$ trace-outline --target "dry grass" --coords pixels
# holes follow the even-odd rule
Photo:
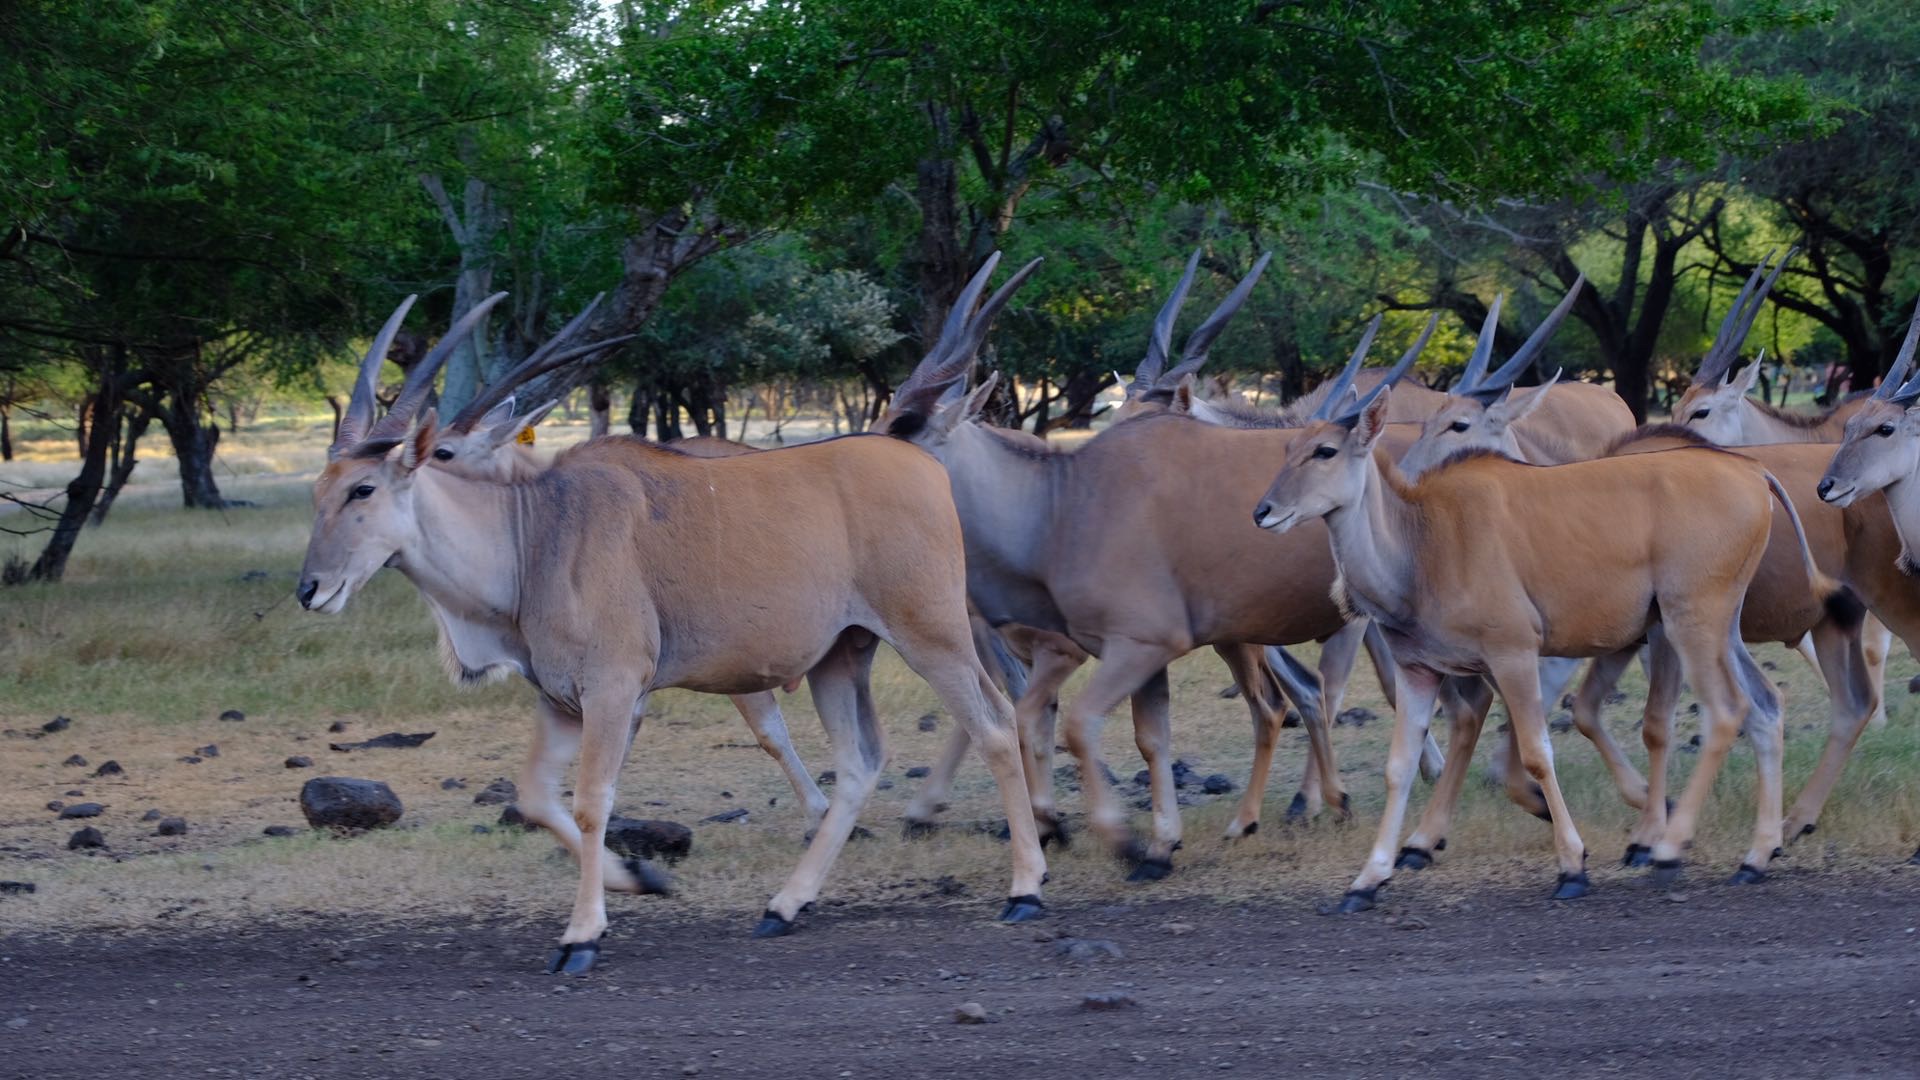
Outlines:
[[[262,505],[221,514],[184,514],[164,486],[128,497],[107,527],[82,539],[67,584],[0,591],[0,726],[19,733],[0,739],[0,877],[36,881],[37,895],[0,897],[0,929],[126,927],[170,920],[219,922],[348,912],[377,917],[441,917],[518,912],[556,922],[571,899],[571,870],[546,836],[471,830],[498,817],[471,798],[489,779],[517,773],[532,692],[519,683],[466,692],[448,686],[435,661],[431,623],[410,585],[386,574],[340,618],[309,616],[287,600],[306,537],[306,484],[300,476],[268,472],[227,480],[231,493]],[[752,811],[747,823],[696,825],[695,854],[677,868],[683,891],[671,910],[754,916],[797,858],[802,821],[789,789],[723,699],[662,692],[621,780],[621,812],[690,822],[738,806]],[[1336,894],[1362,860],[1378,810],[1389,719],[1336,732],[1357,823],[1278,828],[1304,759],[1304,737],[1288,732],[1268,802],[1267,830],[1240,844],[1219,840],[1235,796],[1207,799],[1186,811],[1188,839],[1174,878],[1145,890],[1122,883],[1120,867],[1085,843],[1052,858],[1051,896],[1069,904],[1164,895],[1308,902]],[[891,783],[864,815],[876,838],[850,845],[828,886],[828,902],[969,903],[988,915],[1006,880],[1005,846],[964,826],[1001,817],[983,768],[967,768],[948,817],[958,826],[927,842],[902,843],[893,828],[915,785],[903,770],[932,760],[951,725],[923,734],[913,721],[934,708],[930,693],[886,651],[876,669],[876,703],[891,723]],[[1902,651],[1892,664],[1893,723],[1867,736],[1814,841],[1792,850],[1789,868],[1903,860],[1920,837],[1920,711],[1902,689],[1917,665]],[[1396,888],[1463,897],[1496,880],[1548,886],[1553,864],[1547,828],[1474,783],[1442,865]],[[1209,652],[1175,666],[1176,750],[1197,769],[1243,780],[1249,740],[1244,706],[1216,697],[1227,676]],[[298,786],[314,774],[358,775],[388,781],[407,805],[402,828],[350,840],[261,838],[265,824],[299,825]],[[1562,776],[1604,888],[1630,876],[1611,867],[1632,818],[1577,735],[1555,737]],[[1824,701],[1815,676],[1799,659],[1773,646],[1760,651],[1789,689],[1788,794],[1810,770],[1824,736]],[[1726,872],[1744,844],[1750,812],[1751,755],[1739,749],[1722,780],[1695,853],[1699,874]],[[63,843],[78,823],[56,821],[46,802],[101,801],[108,854],[67,854]],[[783,699],[801,753],[817,772],[834,764],[803,692]],[[318,460],[315,445],[275,431],[232,448],[302,469]],[[392,731],[440,733],[420,749],[338,754],[326,742]],[[1107,726],[1105,754],[1122,779],[1141,767],[1124,715]],[[1630,747],[1641,688],[1636,671],[1607,720]],[[189,819],[188,836],[160,839],[139,817],[150,808]],[[1358,676],[1350,703],[1381,709],[1370,673]],[[74,718],[71,730],[42,738],[26,737],[56,713]],[[125,777],[95,780],[87,775],[105,759],[120,761]],[[178,759],[214,742],[221,755],[190,765]],[[313,771],[282,768],[291,753],[315,758]],[[965,888],[950,899],[932,884],[945,877]],[[216,719],[230,707],[248,714],[241,724]],[[441,790],[444,778],[465,778],[467,790]],[[345,737],[325,733],[335,719],[349,722]],[[61,765],[78,752],[89,768]]]

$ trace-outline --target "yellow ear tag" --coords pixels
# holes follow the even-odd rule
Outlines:
[[[516,442],[522,445],[533,445],[535,442],[535,429],[531,426],[526,426],[521,429],[516,438]]]

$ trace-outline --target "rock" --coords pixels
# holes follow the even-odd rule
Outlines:
[[[80,789],[72,789],[63,793],[67,796],[72,797],[79,797],[84,796],[85,792]]]
[[[270,580],[271,574],[263,569],[252,569],[243,573],[238,580],[243,583],[256,583]]]
[[[1199,782],[1201,778],[1184,759],[1176,759],[1171,768],[1176,788],[1184,788]]]
[[[475,824],[471,826],[471,833],[478,835],[487,835],[493,832],[492,828],[483,824]]]
[[[1055,955],[1073,961],[1087,961],[1106,958],[1123,959],[1123,953],[1117,944],[1109,940],[1099,939],[1086,939],[1067,937],[1055,941]]]
[[[179,762],[187,764],[198,764],[202,762],[203,758],[199,756],[189,755],[178,759]]]
[[[97,778],[125,775],[125,769],[115,760],[108,760],[96,769],[92,775]]]
[[[701,819],[701,823],[726,823],[746,820],[750,813],[744,808],[736,808]]]
[[[1236,784],[1225,774],[1217,773],[1208,775],[1201,783],[1202,791],[1207,794],[1218,795],[1230,793],[1235,790]]]
[[[935,713],[928,713],[921,716],[917,722],[918,730],[922,732],[932,732],[938,729],[938,715]]]
[[[1362,707],[1352,707],[1340,711],[1336,716],[1334,722],[1336,726],[1345,726],[1362,727],[1378,718],[1372,710]]]
[[[345,721],[336,720],[330,724],[327,730],[330,733],[344,733],[347,729],[347,725]]]
[[[180,817],[170,817],[163,819],[159,822],[154,835],[161,836],[178,836],[187,834],[188,828],[186,820]]]
[[[203,758],[218,758],[220,754],[217,744],[207,744],[209,745],[194,750],[193,753]]]
[[[239,710],[233,709],[229,709],[222,712],[218,718],[220,721],[237,723],[246,721],[246,714]]]
[[[65,806],[59,813],[60,819],[80,819],[98,817],[104,810],[103,805],[95,802],[87,802]]]
[[[464,790],[467,786],[464,780],[453,778],[446,778],[441,782],[440,786],[442,790]]]
[[[330,749],[339,752],[348,752],[360,750],[394,748],[416,748],[435,736],[436,732],[409,734],[395,732],[381,735],[371,739],[355,743],[329,743]]]
[[[1097,992],[1085,994],[1082,999],[1081,1008],[1090,1011],[1116,1011],[1137,1008],[1139,1003],[1130,995],[1122,992]]]
[[[89,761],[83,756],[78,753],[71,755],[62,762],[63,766],[70,767],[86,767]]]
[[[1196,928],[1194,924],[1176,921],[1164,924],[1162,929],[1174,936],[1185,936],[1194,932]]]
[[[161,820],[163,816],[162,812],[156,808],[151,808],[143,814],[140,820],[143,822],[151,822]]]
[[[7,880],[0,880],[0,895],[19,895],[32,894],[37,891],[37,884],[30,882]]]
[[[679,823],[664,820],[634,819],[616,816],[608,822],[606,840],[607,848],[622,854],[641,859],[662,859],[672,862],[690,853],[693,837],[691,829]]]
[[[895,786],[893,781],[889,779],[883,778],[876,782],[875,789],[880,791],[891,790]]]
[[[282,825],[271,825],[263,828],[263,835],[271,837],[290,837],[298,835],[300,830],[293,827]]]
[[[1920,675],[1916,675],[1908,682],[1908,690],[1910,694],[1920,694]]]
[[[41,731],[50,734],[64,731],[71,727],[72,722],[70,718],[63,716],[57,716],[41,726]]]
[[[1688,741],[1677,748],[1681,753],[1698,754],[1701,744],[1701,739],[1700,735],[1696,733]]]
[[[71,835],[67,844],[68,850],[102,849],[107,846],[103,834],[96,828],[90,826],[81,828]]]
[[[919,779],[924,778],[930,775],[930,767],[926,766],[914,766],[908,768],[904,774],[906,778],[913,779]]]
[[[1239,697],[1241,692],[1240,687],[1236,684],[1230,684],[1216,693],[1218,698],[1224,700],[1231,700]]]
[[[990,1022],[987,1012],[981,1004],[976,1002],[967,1002],[956,1008],[953,1019],[956,1024],[971,1025],[986,1024]]]
[[[517,787],[512,781],[501,778],[493,781],[484,789],[474,797],[473,802],[477,805],[494,805],[514,802],[517,798]]]
[[[837,780],[837,774],[835,770],[825,770],[818,775],[816,782],[822,786],[833,785]]]
[[[63,810],[66,804],[63,801],[57,800],[47,802],[46,807],[49,811],[57,813]]]
[[[498,826],[506,828],[516,828],[529,831],[539,828],[527,819],[517,805],[511,803],[504,806],[497,822]]]
[[[313,767],[314,763],[310,757],[303,755],[294,755],[284,759],[284,767],[290,769]]]
[[[301,808],[310,825],[316,828],[352,829],[371,829],[390,825],[401,817],[403,808],[400,800],[386,784],[363,779],[342,777],[317,777],[307,781],[302,787],[300,795]]]

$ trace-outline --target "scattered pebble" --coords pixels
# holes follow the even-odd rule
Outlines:
[[[169,817],[161,820],[156,828],[155,835],[160,836],[178,836],[187,834],[188,828],[186,820],[180,817]]]
[[[200,764],[203,760],[200,756],[188,755],[178,759],[179,762],[187,764]]]
[[[1236,786],[1232,780],[1225,774],[1218,773],[1207,776],[1202,782],[1202,790],[1207,794],[1217,795],[1230,793],[1235,790]]]
[[[938,715],[934,713],[928,713],[921,716],[917,722],[918,730],[922,732],[934,732],[938,726]]]
[[[914,766],[906,769],[904,775],[910,779],[919,779],[924,778],[930,775],[930,767],[926,766]]]
[[[220,752],[217,744],[207,744],[209,745],[195,749],[194,754],[204,758],[216,758],[220,756]]]
[[[517,798],[517,786],[511,781],[501,777],[491,782],[479,793],[474,798],[473,802],[477,805],[494,805],[514,802]]]
[[[57,813],[63,810],[66,804],[62,801],[58,800],[53,800],[46,803],[46,808],[50,811]]]
[[[1377,714],[1370,709],[1362,707],[1351,707],[1343,710],[1336,715],[1334,722],[1336,726],[1346,726],[1361,727],[1377,719]]]
[[[222,712],[219,716],[220,721],[237,723],[246,721],[246,713],[236,709],[229,709]]]
[[[80,819],[96,817],[105,811],[102,804],[91,802],[67,805],[59,811],[59,817],[63,819]]]
[[[605,844],[609,849],[634,858],[675,860],[689,853],[693,842],[692,831],[686,825],[664,820],[634,819],[616,816],[607,823]]]
[[[1074,961],[1086,961],[1106,958],[1121,959],[1125,955],[1117,944],[1109,940],[1066,937],[1055,941],[1055,955]]]
[[[1137,1008],[1139,1003],[1130,995],[1122,992],[1096,992],[1084,995],[1081,1004],[1082,1008],[1089,1011],[1116,1011]]]
[[[50,734],[64,731],[71,727],[72,722],[70,718],[63,716],[57,716],[41,726],[42,732]]]
[[[303,755],[293,755],[285,759],[284,763],[284,767],[289,769],[313,767],[314,763],[310,757]]]
[[[330,724],[327,730],[330,733],[341,733],[347,731],[347,723],[344,721],[336,720]]]
[[[17,895],[32,894],[37,892],[37,884],[30,882],[7,880],[0,880],[0,895]]]
[[[464,790],[467,786],[464,780],[453,778],[446,778],[441,782],[440,786],[442,790]]]
[[[104,835],[96,828],[90,826],[81,828],[71,835],[67,844],[67,850],[102,849],[107,846]]]
[[[1194,924],[1183,922],[1168,922],[1161,927],[1172,936],[1183,936],[1193,933],[1196,928]]]
[[[727,823],[741,821],[745,821],[750,814],[746,808],[735,808],[701,819],[701,823]]]
[[[291,837],[297,835],[301,831],[293,827],[282,825],[271,825],[263,828],[263,835],[271,837]]]
[[[337,752],[347,752],[372,749],[405,748],[416,748],[435,736],[436,732],[408,734],[393,732],[355,743],[330,743],[329,748]]]
[[[83,756],[78,753],[71,755],[62,762],[63,766],[70,767],[86,767],[89,761]]]
[[[985,1009],[979,1002],[967,1002],[956,1008],[953,1019],[956,1024],[971,1025],[985,1024],[989,1023],[989,1018]]]
[[[307,781],[302,787],[300,795],[301,808],[310,825],[316,828],[369,829],[391,825],[401,817],[403,810],[400,799],[385,782],[343,777],[317,777]]]
[[[125,775],[125,769],[115,760],[109,760],[104,762],[96,769],[92,775],[97,778]]]
[[[537,827],[527,819],[517,805],[509,803],[503,808],[497,823],[501,827],[531,830]]]

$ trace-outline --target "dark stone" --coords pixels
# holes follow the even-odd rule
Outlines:
[[[1136,772],[1132,778],[1133,785],[1137,787],[1146,787],[1150,786],[1151,778],[1151,774],[1149,770],[1143,769]]]
[[[1208,776],[1202,781],[1202,791],[1207,794],[1217,795],[1230,793],[1235,790],[1236,785],[1226,774],[1215,773]]]
[[[330,724],[327,730],[330,733],[344,733],[347,729],[347,722],[336,720]]]
[[[64,809],[66,804],[62,801],[58,800],[53,800],[46,803],[46,808],[50,811],[57,813]]]
[[[97,778],[125,775],[125,769],[115,760],[108,760],[96,769],[92,775]]]
[[[726,823],[746,820],[749,812],[744,808],[736,808],[701,819],[701,823]]]
[[[97,817],[105,810],[101,803],[87,802],[64,807],[59,813],[59,817],[63,819],[79,819]]]
[[[79,829],[70,836],[67,846],[68,850],[101,849],[108,847],[103,834],[96,828],[90,826]]]
[[[883,778],[876,782],[876,790],[890,790],[895,786],[893,780]]]
[[[293,755],[285,759],[284,763],[284,767],[290,769],[313,767],[314,763],[310,757],[303,755]]]
[[[70,756],[62,762],[63,766],[70,767],[86,767],[88,764],[88,759],[77,753]]]
[[[156,808],[151,808],[143,814],[140,820],[143,822],[152,822],[161,820],[164,816],[161,811]]]
[[[85,792],[80,789],[72,789],[63,793],[67,796],[72,797],[79,797],[84,796]]]
[[[692,829],[678,823],[664,820],[634,819],[616,816],[608,822],[605,844],[609,849],[634,858],[676,860],[690,853],[693,839]]]
[[[1182,759],[1176,759],[1171,768],[1175,785],[1179,788],[1185,788],[1200,781],[1201,777]]]
[[[1054,954],[1058,957],[1074,961],[1086,961],[1100,959],[1121,959],[1125,956],[1119,946],[1110,940],[1098,939],[1084,939],[1068,937],[1059,939],[1054,944]]]
[[[471,826],[471,833],[478,835],[484,835],[491,834],[493,830],[492,828],[483,824],[475,824]]]
[[[0,895],[16,895],[33,894],[38,890],[36,884],[31,882],[5,880],[0,882]]]
[[[908,768],[905,772],[905,777],[911,779],[919,779],[924,778],[930,775],[930,767],[926,766],[914,766]]]
[[[329,743],[330,749],[339,752],[348,752],[360,750],[394,748],[416,748],[435,736],[436,732],[409,734],[395,732],[381,735],[371,739],[355,743]]]
[[[1573,718],[1570,713],[1561,713],[1554,716],[1549,722],[1549,728],[1552,733],[1563,734],[1572,730],[1574,726]]]
[[[503,807],[502,811],[497,823],[501,828],[516,828],[529,831],[539,828],[527,819],[517,805],[510,803]]]
[[[921,716],[917,722],[918,730],[922,732],[932,732],[936,730],[938,726],[938,715],[935,713],[928,713]]]
[[[1701,736],[1696,733],[1685,743],[1678,747],[1679,752],[1684,753],[1698,753],[1701,746]]]
[[[307,781],[302,787],[300,795],[301,808],[310,825],[316,828],[352,829],[371,829],[391,825],[401,817],[403,809],[400,799],[385,783],[363,779],[342,777],[317,777]]]
[[[209,744],[203,747],[195,749],[193,753],[203,758],[216,758],[220,756],[220,752],[217,744]]]
[[[1097,992],[1084,995],[1081,1004],[1082,1008],[1089,1011],[1115,1011],[1138,1008],[1138,1003],[1131,995],[1121,992]]]
[[[1334,722],[1336,726],[1345,726],[1362,727],[1378,718],[1372,710],[1362,707],[1353,707],[1341,710],[1336,716]]]
[[[1224,700],[1231,700],[1239,697],[1241,692],[1238,684],[1230,684],[1217,692],[1217,698]]]
[[[155,836],[178,836],[187,834],[188,828],[186,820],[180,817],[170,817],[160,821],[156,829]]]
[[[301,831],[293,827],[282,825],[271,825],[263,828],[263,835],[280,838],[296,836]]]
[[[477,805],[495,805],[514,802],[517,798],[517,787],[512,781],[501,778],[490,782],[487,787],[475,796],[473,802]]]
[[[41,726],[42,732],[50,734],[64,731],[71,727],[72,722],[70,718],[63,716],[57,716]]]
[[[446,778],[441,782],[440,786],[442,790],[463,790],[467,786],[465,781],[455,778]]]
[[[1916,675],[1908,681],[1908,690],[1910,694],[1920,694],[1920,675]]]
[[[822,786],[831,785],[837,782],[837,774],[835,770],[825,770],[816,777],[816,782]]]
[[[229,709],[222,712],[219,716],[219,721],[239,723],[237,722],[244,722],[246,718],[246,714],[239,710],[233,709]]]
[[[253,569],[245,572],[237,579],[242,583],[254,583],[268,581],[272,576],[268,571],[261,569]]]
[[[202,762],[203,758],[199,756],[189,755],[178,759],[179,762],[189,764],[198,764]]]

